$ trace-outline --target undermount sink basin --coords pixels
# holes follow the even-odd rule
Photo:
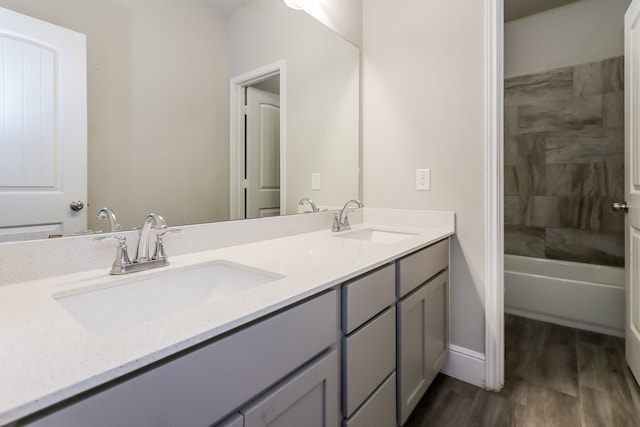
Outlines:
[[[116,282],[108,282],[70,291],[54,294],[53,298],[78,322],[90,332],[96,335],[103,335],[122,330],[182,310],[190,308],[268,283],[286,277],[281,275],[225,261],[214,261],[177,269],[157,272],[142,276],[130,276]]]
[[[393,243],[401,241],[415,235],[412,233],[408,233],[375,229],[363,229],[354,231],[346,232],[342,234],[337,234],[334,236],[340,237],[372,242],[375,243]]]

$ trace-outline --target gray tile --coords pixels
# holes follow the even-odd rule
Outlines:
[[[602,95],[603,121],[603,127],[614,127],[620,129],[624,129],[624,92],[621,91],[608,93]]]
[[[562,222],[561,209],[561,198],[553,196],[534,196],[530,197],[524,197],[520,199],[523,204],[523,225],[529,227],[559,227]]]
[[[594,129],[582,131],[559,132],[547,135],[545,147],[546,164],[561,163],[570,163],[574,164],[587,163],[596,163],[605,161],[614,163],[619,162],[624,156],[624,134],[620,130],[612,128]]]
[[[504,223],[508,225],[522,225],[522,218],[520,204],[520,196],[504,196]]]
[[[533,165],[545,163],[545,134],[528,134],[515,137],[505,137],[505,150],[504,154],[505,160],[505,165]]]
[[[567,164],[552,164],[548,165],[535,165],[531,167],[532,180],[531,180],[533,189],[532,194],[538,196],[566,196],[571,195],[573,191],[574,173],[575,165]]]
[[[574,67],[574,77],[573,86],[574,90],[573,95],[579,97],[600,94],[602,93],[602,84],[603,80],[602,75],[602,62],[599,61],[586,64],[578,65]]]
[[[617,395],[589,388],[590,387],[580,387],[582,424],[583,427],[634,427],[640,425],[640,418],[637,411],[628,405],[626,401]]]
[[[602,225],[603,199],[599,197],[593,197],[574,196],[562,198],[560,210],[561,210],[561,223],[563,228],[569,228],[581,230],[589,230],[598,231],[602,229]]]
[[[505,228],[505,234],[504,239],[505,253],[510,254],[537,257],[545,257],[545,231],[543,228],[519,227],[507,225]]]
[[[504,85],[504,105],[508,106],[545,103],[552,100],[564,99],[572,96],[573,92],[573,67],[565,67],[541,73],[530,75],[514,77],[505,80]]]
[[[625,212],[613,211],[612,207],[613,203],[624,199],[621,197],[612,197],[610,198],[604,198],[602,208],[602,225],[601,230],[607,232],[611,232],[624,233],[625,227]]]
[[[624,90],[624,58],[621,56],[608,59],[602,61],[602,85],[603,93],[616,92]]]
[[[530,167],[527,165],[517,165],[513,166],[504,166],[504,193],[506,196],[527,195],[531,194],[532,188],[532,179]]]
[[[573,194],[577,196],[598,196],[620,198],[624,196],[624,161],[621,155],[619,161],[602,161],[595,163],[586,163],[575,165],[573,181]]]
[[[517,136],[519,133],[519,110],[517,106],[513,106],[509,107],[504,107],[504,133],[505,137],[510,136]]]
[[[545,236],[546,247],[545,256],[548,258],[605,265],[620,266],[624,266],[624,233],[600,232],[582,230],[547,228]]]
[[[593,128],[602,126],[602,95],[594,95],[583,97],[549,101],[543,104],[529,105],[524,105],[520,106],[519,117],[519,128],[521,134],[543,132],[548,132],[564,130],[579,130]]]
[[[504,165],[509,166],[517,165],[526,163],[521,160],[521,156],[517,137],[514,137],[505,135],[504,140],[504,150],[503,154],[504,158]]]

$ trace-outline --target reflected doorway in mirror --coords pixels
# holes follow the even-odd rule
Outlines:
[[[230,191],[231,219],[243,219],[273,216],[284,214],[286,205],[284,184],[286,171],[285,164],[285,136],[283,130],[286,111],[285,106],[285,61],[280,61],[231,79],[231,92],[230,180],[231,186]]]
[[[87,228],[87,216],[84,207],[87,197],[87,96],[86,73],[86,36],[80,33],[5,9],[0,8],[0,45],[2,101],[0,108],[0,204],[5,208],[0,211],[0,242],[40,239],[81,232]]]

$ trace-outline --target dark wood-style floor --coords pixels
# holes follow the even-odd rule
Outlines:
[[[441,374],[436,379],[404,427],[530,426],[535,427],[640,427],[640,390],[624,360],[624,339],[618,338],[560,326],[515,316],[507,315],[505,319],[505,388],[499,393],[487,391]]]

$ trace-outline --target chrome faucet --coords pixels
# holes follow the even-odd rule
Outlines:
[[[150,213],[145,219],[139,233],[139,239],[136,256],[133,261],[130,261],[127,250],[126,238],[119,236],[101,236],[94,238],[94,240],[117,239],[119,243],[115,261],[112,266],[111,274],[117,275],[131,273],[165,266],[169,264],[164,248],[163,236],[168,232],[180,232],[180,229],[169,229],[164,219],[161,215],[154,213]],[[154,255],[150,256],[149,250],[151,235],[151,229],[157,230],[156,237]]]
[[[97,214],[98,219],[109,219],[110,227],[110,232],[116,232],[121,230],[121,226],[117,220],[116,214],[111,208],[107,207],[103,207],[103,208],[99,210],[98,215]]]
[[[150,230],[153,228],[159,231],[159,232],[167,228],[165,220],[161,215],[154,213],[149,213],[145,219],[139,233],[139,238],[136,256],[132,262],[137,263],[148,261],[152,261],[149,252],[149,242],[151,235]]]
[[[347,202],[344,206],[341,211],[334,213],[334,219],[332,229],[333,232],[337,232],[345,230],[350,230],[350,226],[348,218],[348,209],[351,205],[355,204],[358,208],[362,208],[363,204],[358,200],[353,199]]]
[[[319,210],[313,201],[309,198],[303,198],[299,201],[298,205],[304,205],[302,204],[307,203],[311,206],[312,210],[313,213],[319,212]]]

